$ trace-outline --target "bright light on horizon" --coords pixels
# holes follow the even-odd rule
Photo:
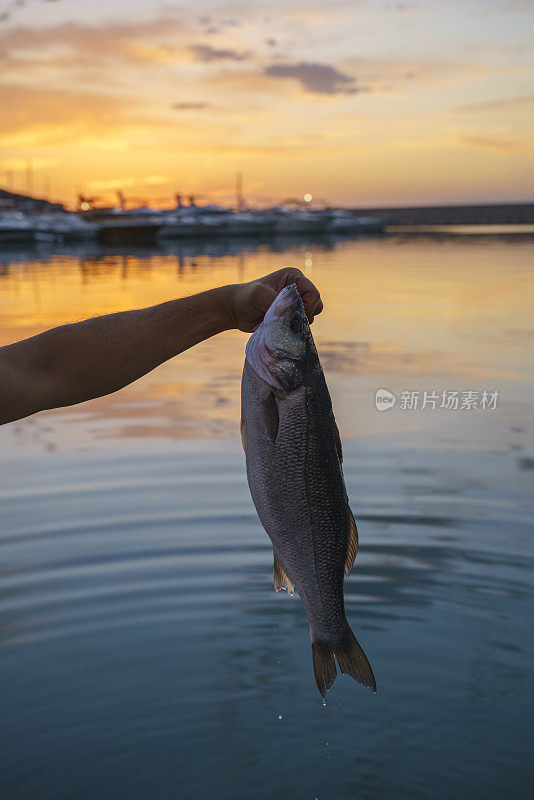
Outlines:
[[[304,196],[304,200],[306,203],[310,203],[312,200],[312,196],[310,193],[306,193]]]

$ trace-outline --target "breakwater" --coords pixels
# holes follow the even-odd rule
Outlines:
[[[499,204],[461,205],[370,208],[358,208],[353,210],[359,215],[375,215],[381,217],[387,224],[396,225],[473,225],[534,224],[534,203],[503,203]]]

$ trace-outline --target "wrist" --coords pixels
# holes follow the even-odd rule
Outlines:
[[[220,314],[220,322],[222,326],[221,330],[229,330],[238,328],[237,320],[235,312],[235,295],[238,284],[234,284],[220,287],[214,290],[218,295],[217,302]]]

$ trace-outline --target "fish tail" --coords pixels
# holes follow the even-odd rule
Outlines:
[[[340,670],[344,674],[348,674],[361,684],[367,687],[376,693],[376,683],[371,666],[364,652],[347,622],[346,629],[346,635],[344,640],[335,652],[336,657]]]
[[[332,685],[337,675],[334,657],[337,661],[340,671],[344,674],[348,674],[361,684],[369,688],[376,693],[376,683],[370,663],[347,622],[346,628],[340,640],[334,644],[330,644],[318,641],[312,636],[312,652],[315,677],[318,688],[323,697]]]
[[[334,651],[330,647],[315,640],[312,634],[311,645],[315,678],[317,686],[322,696],[325,697],[326,693],[330,688],[335,680],[337,672],[334,655]]]

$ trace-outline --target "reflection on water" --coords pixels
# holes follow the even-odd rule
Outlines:
[[[415,438],[429,435],[445,444],[467,435],[494,448],[512,437],[512,426],[526,427],[532,405],[524,403],[530,383],[534,330],[531,311],[534,298],[531,270],[534,242],[530,237],[468,237],[462,239],[406,236],[356,240],[279,240],[270,244],[242,241],[175,244],[164,250],[108,251],[89,244],[79,250],[3,253],[4,271],[0,278],[0,343],[7,343],[50,327],[95,315],[148,305],[222,284],[247,280],[287,264],[300,265],[321,288],[327,311],[315,321],[314,332],[334,398],[338,420],[344,437],[411,432]],[[86,447],[103,438],[233,436],[238,413],[239,383],[245,336],[231,331],[197,347],[166,364],[122,392],[68,410],[40,416],[12,428],[22,440],[45,434],[45,428],[54,428],[54,446],[68,447],[82,438]],[[402,413],[399,408],[379,416],[373,407],[376,388],[387,388],[400,396],[401,391],[500,390],[501,406],[495,414]]]
[[[122,799],[211,797],[223,800],[266,800],[283,795],[301,800],[524,799],[530,790],[532,639],[529,623],[532,600],[532,468],[532,242],[524,240],[405,238],[355,241],[286,242],[284,251],[250,242],[239,248],[137,252],[100,251],[2,254],[0,342],[7,342],[63,322],[159,301],[265,273],[285,263],[303,265],[324,294],[326,312],[313,324],[343,437],[348,492],[359,523],[361,548],[345,592],[349,619],[373,664],[379,689],[377,697],[340,676],[323,707],[315,689],[306,619],[300,601],[272,590],[272,549],[251,506],[238,439],[239,385],[245,336],[230,332],[194,348],[118,394],[71,409],[38,415],[0,430],[0,683],[0,793],[3,799],[66,800],[75,797]],[[404,390],[499,389],[500,401],[496,411],[375,411],[375,390],[386,387],[397,394]]]

